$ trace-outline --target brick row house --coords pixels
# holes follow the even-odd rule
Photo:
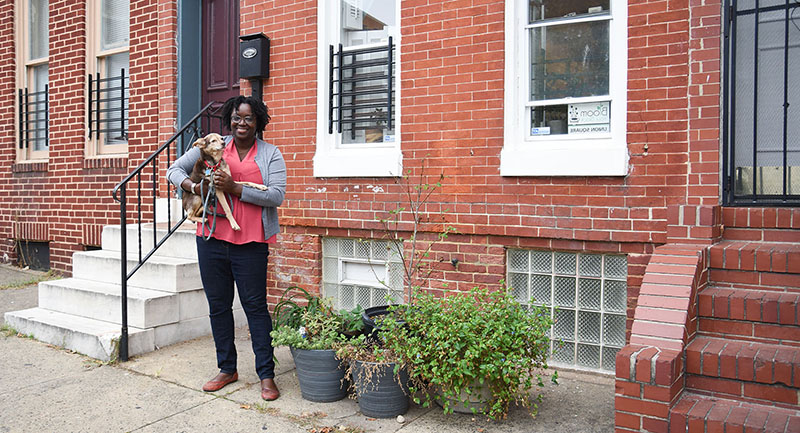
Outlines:
[[[363,263],[376,263],[385,281],[397,281],[397,267],[381,252],[380,218],[402,202],[401,175],[446,176],[424,212],[441,215],[457,230],[431,252],[436,268],[427,288],[438,291],[509,286],[521,301],[547,305],[554,316],[552,361],[556,366],[616,374],[615,420],[618,431],[714,431],[722,426],[759,431],[800,431],[800,207],[800,3],[794,0],[527,0],[204,0],[200,2],[157,0],[18,0],[0,5],[0,129],[0,253],[7,259],[71,274],[73,253],[100,248],[103,227],[120,223],[120,205],[110,196],[114,186],[211,102],[261,90],[272,117],[263,137],[281,148],[290,180],[280,214],[282,232],[269,260],[268,293],[271,303],[291,284],[322,292],[343,308],[381,304],[387,294],[402,299],[398,286],[380,284],[374,274],[361,272]],[[239,79],[240,34],[269,37],[269,78]],[[155,183],[130,194],[166,202],[175,194],[162,177],[168,161],[160,161]],[[127,221],[153,223],[158,206],[143,205]]]

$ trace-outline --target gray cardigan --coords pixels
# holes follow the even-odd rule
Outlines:
[[[264,185],[269,188],[265,191],[243,185],[241,197],[242,201],[262,206],[262,218],[265,240],[279,233],[280,227],[278,222],[277,207],[281,205],[284,199],[286,184],[286,166],[281,153],[277,147],[258,138],[256,141],[257,149],[255,157],[255,161],[261,173]],[[193,147],[178,159],[167,169],[167,178],[171,183],[179,188],[182,182],[189,177],[195,163],[202,156],[199,148]],[[233,138],[232,136],[224,136],[226,145],[230,143]]]

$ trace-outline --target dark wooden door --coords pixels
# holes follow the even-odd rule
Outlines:
[[[238,39],[239,35],[239,0],[203,0],[202,9],[202,107],[212,101],[223,102],[231,97],[239,95]]]

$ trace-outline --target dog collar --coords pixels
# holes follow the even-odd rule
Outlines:
[[[205,164],[207,168],[209,168],[212,172],[217,170],[219,167],[222,161],[222,159],[220,159],[217,163],[213,165],[209,164],[209,162],[205,160],[204,159],[204,164]]]

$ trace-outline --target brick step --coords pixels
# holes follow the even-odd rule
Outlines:
[[[713,286],[708,286],[700,292],[698,302],[698,314],[702,317],[714,318],[789,325],[800,325],[800,293],[775,291],[751,290]]]
[[[690,392],[684,392],[677,404],[670,410],[669,419],[669,433],[685,432],[696,433],[727,432],[725,433],[742,432],[792,433],[800,431],[800,412],[796,409],[788,409],[767,405],[748,403],[733,399],[721,398]]]
[[[709,285],[720,287],[763,290],[768,291],[784,291],[800,293],[800,273],[780,272],[770,272],[746,270],[741,270],[723,269],[710,267],[708,277]]]
[[[800,391],[800,348],[787,346],[705,337],[701,336],[694,339],[686,348],[686,388],[722,396],[733,397],[756,402],[763,402],[783,406],[792,407],[798,405],[798,391]]]
[[[735,207],[724,207],[722,210],[722,223],[724,224],[726,232],[732,228],[751,228],[774,229],[800,229],[800,208],[784,208],[770,207],[766,208],[746,207],[739,208]]]
[[[720,338],[725,338],[739,341],[764,343],[771,344],[777,344],[795,347],[800,347],[800,326],[792,325],[787,325],[739,320],[718,319],[709,317],[700,317],[698,323],[698,336],[702,336]]]
[[[779,273],[791,273],[800,274],[800,230],[792,230],[782,234],[780,242],[773,242],[746,240],[732,240],[728,238],[710,247],[709,254],[711,268],[731,270],[753,271]]]
[[[796,234],[800,234],[800,230],[792,230],[783,234],[782,239],[787,239],[782,242],[746,241],[731,240],[727,238],[709,248],[709,261],[711,268],[745,271],[752,271],[782,273],[800,273],[800,241],[790,241]]]

